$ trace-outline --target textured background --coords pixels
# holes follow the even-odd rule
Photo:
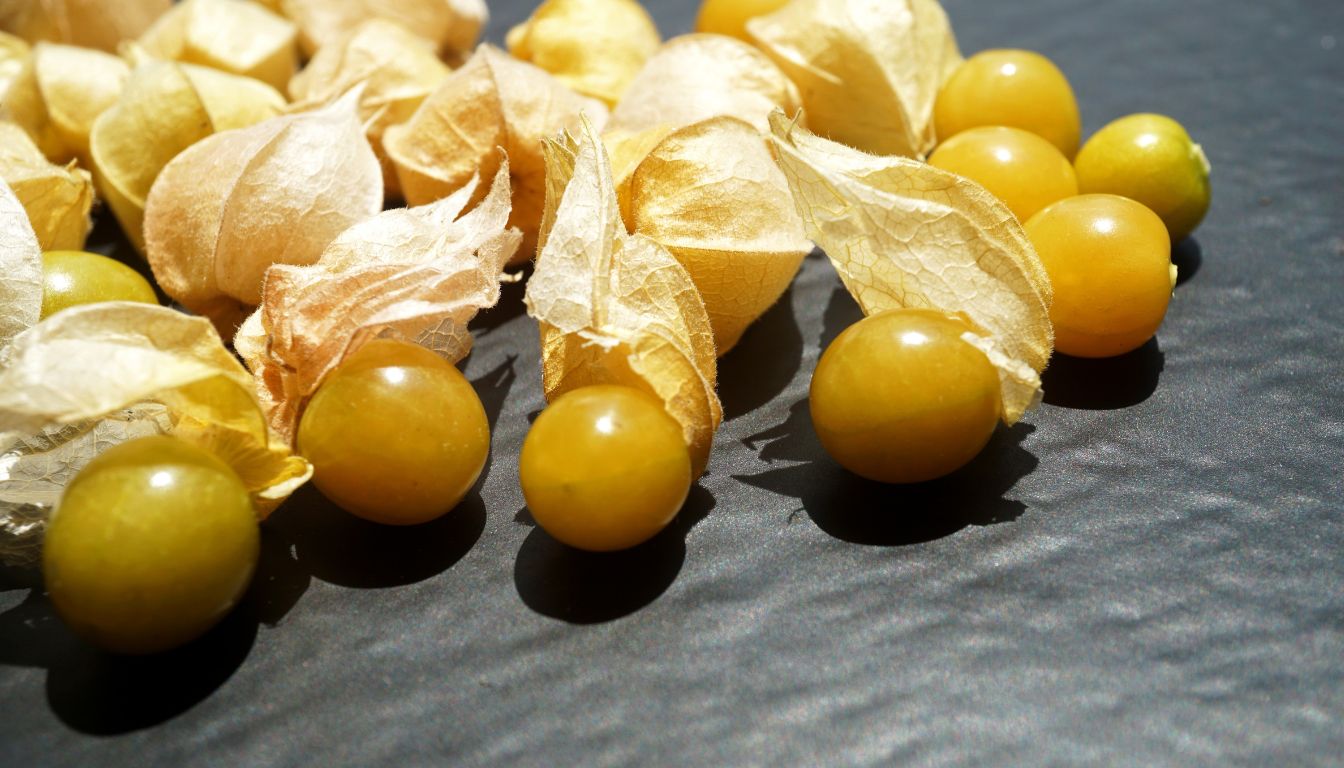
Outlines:
[[[1337,764],[1344,747],[1344,525],[1341,508],[1344,245],[1344,3],[1315,1],[1165,0],[1081,4],[1072,0],[947,1],[963,51],[1016,46],[1044,51],[1071,77],[1089,133],[1120,114],[1150,110],[1175,115],[1202,143],[1214,166],[1214,206],[1203,226],[1175,255],[1184,275],[1157,341],[1122,359],[1089,363],[1057,359],[1046,375],[1047,402],[958,475],[920,488],[881,488],[847,477],[821,456],[806,414],[806,386],[820,349],[859,314],[823,258],[809,258],[791,291],[720,365],[726,418],[708,472],[671,530],[633,552],[600,558],[566,551],[527,523],[515,461],[530,415],[542,406],[535,325],[522,314],[518,287],[478,323],[479,344],[466,366],[495,422],[494,459],[477,493],[445,520],[416,530],[386,530],[351,519],[305,491],[265,525],[263,566],[246,604],[206,639],[171,655],[133,661],[100,655],[70,637],[26,574],[0,571],[0,766],[339,764],[453,765],[986,764]],[[689,30],[694,0],[649,2],[665,35]],[[532,3],[494,0],[491,41],[529,13]]]

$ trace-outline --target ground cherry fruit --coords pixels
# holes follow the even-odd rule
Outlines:
[[[997,49],[980,52],[963,62],[942,87],[935,101],[935,132],[940,142],[973,127],[998,125],[1020,128],[1039,135],[1054,144],[1066,158],[1072,159],[1079,146],[1081,121],[1075,96],[1065,76],[1049,59],[1035,52],[1012,49]]]
[[[56,611],[76,633],[109,650],[126,653],[152,653],[182,645],[205,632],[227,614],[245,592],[259,557],[259,531],[249,494],[236,473],[213,454],[173,437],[155,436],[133,440],[108,449],[88,463],[67,486],[47,530],[43,551],[43,568],[46,587]]]
[[[331,374],[310,400],[301,418],[297,436],[297,449],[314,467],[313,482],[326,497],[350,513],[377,523],[409,525],[427,522],[451,510],[468,493],[482,472],[489,453],[490,436],[488,419],[475,390],[457,368],[429,350],[409,342],[379,338],[364,345]]]
[[[1002,407],[998,374],[984,353],[960,338],[971,326],[956,316],[928,309],[895,309],[868,316],[846,329],[827,347],[815,369],[810,390],[810,410],[815,431],[826,451],[843,467],[867,479],[890,483],[914,483],[941,477],[963,466],[983,449],[996,428]]]
[[[1004,202],[1020,221],[1024,221],[1041,209],[1058,200],[1078,194],[1078,185],[1073,166],[1054,145],[1037,135],[1020,129],[1000,126],[984,126],[960,132],[939,145],[927,160],[929,164],[975,181]]]
[[[80,251],[51,251],[43,253],[43,290],[40,316],[44,319],[63,309],[78,305],[110,301],[128,301],[157,304],[158,298],[148,281],[132,268],[106,256]]]
[[[752,41],[746,29],[746,22],[754,17],[771,13],[786,5],[787,0],[704,0],[696,20],[695,31],[703,33],[714,33],[732,36],[748,42]]]
[[[1149,340],[1156,332],[1165,315],[1176,278],[1176,268],[1170,262],[1170,238],[1164,225],[1155,213],[1135,201],[1113,195],[1089,194],[1063,200],[1037,213],[1023,226],[1050,278],[1055,296],[1049,314],[1055,330],[1055,350],[1077,357],[1110,357],[1134,350]]]
[[[611,551],[630,548],[651,538],[673,520],[686,499],[692,479],[690,457],[680,426],[656,398],[639,390],[623,386],[599,385],[575,389],[557,398],[537,418],[524,441],[519,461],[521,487],[534,520],[550,535],[569,546],[592,551]]]

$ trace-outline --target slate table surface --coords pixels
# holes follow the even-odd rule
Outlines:
[[[531,525],[518,485],[516,454],[541,397],[536,325],[522,312],[520,287],[476,323],[478,346],[465,365],[494,422],[493,460],[476,494],[442,521],[406,531],[360,523],[305,490],[263,526],[263,563],[245,604],[206,638],[176,653],[141,660],[112,658],[83,646],[58,623],[31,574],[0,570],[0,766],[501,765],[1338,765],[1344,758],[1344,405],[1340,396],[1344,362],[1344,3],[1315,0],[1135,0],[1123,3],[947,0],[963,53],[1017,46],[1045,52],[1067,73],[1079,97],[1086,135],[1121,114],[1150,110],[1176,116],[1198,138],[1213,163],[1213,206],[1201,229],[1174,252],[1182,276],[1158,339],[1126,357],[1097,363],[1058,358],[1045,374],[1046,404],[997,437],[973,465],[942,481],[908,489],[875,486],[846,475],[823,457],[807,416],[807,384],[821,348],[860,315],[824,257],[809,257],[791,290],[720,363],[725,419],[708,469],[676,523],[648,545],[611,557],[563,549]],[[690,30],[695,2],[651,0],[649,7],[667,37]],[[494,0],[487,38],[498,43],[533,3]],[[124,256],[113,226],[100,226],[95,242]]]

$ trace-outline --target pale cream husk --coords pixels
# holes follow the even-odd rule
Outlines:
[[[23,130],[12,123],[0,122],[0,177],[9,185],[24,207],[42,250],[82,250],[91,226],[90,212],[94,197],[91,176],[72,162],[66,167],[49,163]],[[0,280],[7,279],[7,275],[0,271]]]
[[[299,27],[301,48],[308,57],[368,19],[381,18],[394,22],[431,41],[447,60],[459,60],[473,49],[488,19],[485,0],[343,0],[337,3],[330,0],[276,0],[280,11]]]
[[[184,0],[161,17],[139,39],[140,46],[152,56],[202,65],[264,82],[278,90],[283,90],[298,67],[297,29],[294,24],[250,0]]]
[[[12,121],[23,128],[51,162],[64,164],[75,158],[87,169],[90,165],[89,144],[92,127],[96,119],[117,101],[131,70],[121,58],[100,51],[40,42],[15,78],[0,104],[0,119]]]
[[[0,368],[4,365],[4,350],[12,338],[38,322],[41,310],[43,283],[42,251],[22,203],[7,184],[0,180]]]
[[[30,47],[22,39],[0,31],[0,103],[2,105],[10,84],[20,72],[30,55]]]
[[[661,38],[653,21],[643,7],[634,0],[547,0],[536,8],[528,20],[510,30],[506,39],[509,52],[520,60],[530,62],[547,71],[576,92],[601,100],[609,106],[615,104],[647,61],[659,49]]]
[[[47,41],[115,52],[121,42],[138,37],[160,16],[172,6],[172,0],[0,0],[0,30],[14,34],[30,42]]]

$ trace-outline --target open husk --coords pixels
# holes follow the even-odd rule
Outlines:
[[[263,275],[272,264],[312,265],[335,237],[355,223],[381,211],[383,196],[380,169],[357,116],[358,88],[331,105],[318,110],[273,118],[249,127],[218,133],[193,145],[168,163],[150,191],[145,208],[146,254],[156,280],[166,293],[188,309],[212,319],[226,337],[231,337],[239,322],[260,303]]]
[[[4,364],[4,349],[16,335],[37,323],[40,318],[43,288],[42,251],[22,203],[7,184],[0,180],[0,369]]]
[[[20,72],[30,56],[30,47],[22,39],[0,31],[0,104],[2,104],[10,84]]]
[[[681,426],[696,477],[704,471],[723,410],[715,392],[716,364],[713,334],[704,305],[688,273],[666,249],[640,234],[628,235],[622,223],[607,154],[595,129],[585,121],[577,135],[547,140],[548,192],[541,247],[526,293],[527,310],[540,324],[544,392],[548,402],[572,389],[595,384],[619,384],[638,388],[657,397]]]
[[[90,212],[94,197],[91,176],[72,162],[67,166],[50,164],[24,131],[12,123],[0,122],[0,176],[11,188],[24,207],[42,250],[82,250],[91,225]],[[7,275],[0,273],[0,279],[6,279]]]
[[[510,30],[506,39],[509,52],[520,60],[530,62],[547,71],[576,92],[601,100],[609,106],[615,104],[645,63],[659,48],[661,38],[653,21],[643,7],[634,0],[547,0],[536,8],[528,20]]]
[[[527,261],[533,254],[545,196],[546,167],[540,142],[562,130],[576,126],[581,113],[600,126],[605,119],[607,110],[601,102],[575,94],[546,72],[530,64],[519,62],[491,45],[482,45],[465,65],[451,74],[423,103],[408,122],[388,129],[384,136],[384,146],[396,166],[402,192],[410,205],[422,205],[447,195],[462,187],[474,174],[492,178],[500,161],[496,147],[505,149],[512,169],[513,196],[510,224],[522,230],[525,240],[514,261]]]
[[[759,45],[801,89],[809,128],[818,134],[873,154],[922,157],[934,147],[933,107],[939,88],[962,60],[947,16],[936,0],[794,0],[775,13],[749,20],[746,28]]]
[[[364,85],[359,107],[361,119],[366,127],[366,133],[383,169],[384,186],[389,197],[401,195],[396,171],[383,145],[383,136],[388,127],[407,121],[423,101],[452,71],[439,60],[430,42],[391,22],[376,17],[359,25],[340,38],[321,48],[305,68],[288,83],[289,94],[294,102],[289,111],[303,111],[330,103],[358,84]]]
[[[51,162],[63,164],[77,158],[86,169],[90,163],[89,148],[90,134],[95,120],[118,100],[130,72],[129,66],[118,57],[100,51],[40,42],[15,78],[0,104],[0,118],[14,122],[22,127]]]
[[[42,524],[70,479],[97,454],[117,443],[140,436],[169,433],[209,450],[232,467],[249,491],[259,518],[263,518],[311,475],[310,465],[269,432],[251,377],[224,345],[209,322],[162,307],[126,302],[109,302],[74,307],[56,314],[19,335],[3,352],[4,366],[0,371],[0,464],[7,476],[0,486],[0,559],[7,563],[33,562]]]
[[[390,20],[431,41],[442,56],[451,61],[461,59],[474,48],[489,15],[484,0],[343,0],[337,3],[330,0],[278,0],[279,11],[297,25],[300,33],[300,43],[305,54],[311,56],[322,47],[335,41],[363,22],[375,18]]]
[[[0,0],[0,30],[14,34],[30,42],[47,41],[115,52],[122,41],[134,39],[144,32],[155,20],[170,8],[173,0]]]
[[[498,303],[502,269],[520,243],[521,233],[507,226],[510,204],[508,162],[502,162],[484,201],[463,216],[463,209],[476,192],[477,178],[450,196],[425,206],[389,210],[349,228],[328,246],[315,264],[304,267],[277,265],[267,271],[260,308],[241,325],[234,345],[258,380],[258,391],[274,430],[292,441],[303,407],[329,373],[367,341],[388,334],[412,340],[457,363],[472,347],[467,324],[478,311]]]
[[[607,129],[637,132],[661,126],[679,127],[717,116],[737,117],[764,131],[768,130],[768,114],[777,107],[793,115],[802,104],[798,89],[778,66],[758,50],[735,38],[711,34],[690,34],[671,39],[645,64],[613,111]]]
[[[1011,425],[1041,399],[1040,378],[1052,352],[1053,332],[1048,313],[1053,291],[1042,263],[1014,215],[1001,201],[972,181],[909,158],[873,156],[815,136],[789,122],[781,112],[773,116],[773,140],[809,235],[826,251],[843,282],[866,314],[902,307],[932,308],[965,316],[975,330],[962,338],[985,352],[1000,374],[1004,420]]]
[[[139,39],[140,46],[152,56],[202,65],[265,82],[278,90],[284,90],[298,65],[297,30],[292,23],[250,0],[185,0],[160,17]]]
[[[182,151],[215,132],[248,126],[278,115],[285,105],[283,95],[261,82],[194,65],[142,57],[136,65],[118,102],[99,117],[90,136],[92,168],[97,189],[118,219],[128,239],[140,252],[144,252],[143,219],[147,195],[161,170]]]

